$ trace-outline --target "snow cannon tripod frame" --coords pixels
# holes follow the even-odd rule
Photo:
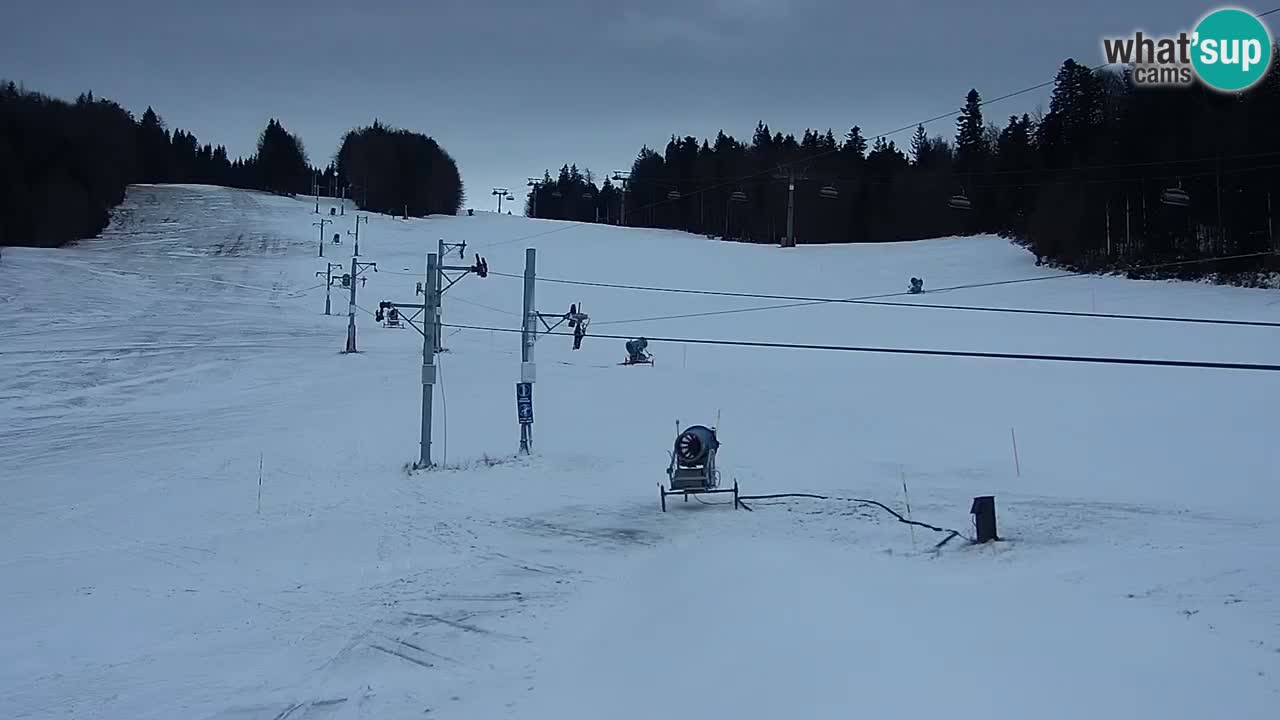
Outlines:
[[[690,495],[732,493],[734,508],[738,508],[738,488],[736,480],[731,488],[719,488],[720,473],[716,465],[716,456],[720,444],[715,429],[700,425],[693,425],[678,433],[674,445],[667,470],[669,487],[659,486],[662,512],[666,512],[666,496],[671,495],[683,495],[686,503]]]

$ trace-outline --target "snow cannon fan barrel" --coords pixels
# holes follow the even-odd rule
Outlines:
[[[718,441],[713,430],[701,425],[695,425],[684,430],[678,437],[675,444],[676,460],[680,467],[687,468],[696,468],[706,465],[711,453],[718,448]]]
[[[735,480],[732,489],[719,489],[720,472],[717,468],[717,455],[720,445],[716,429],[702,425],[692,425],[678,432],[667,470],[670,490],[659,484],[662,509],[666,512],[666,496],[678,494],[683,495],[687,503],[689,494],[718,493],[733,493],[735,509],[738,505],[738,487]]]

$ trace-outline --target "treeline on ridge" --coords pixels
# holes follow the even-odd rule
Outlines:
[[[108,225],[111,210],[123,200],[128,185],[138,183],[176,183],[205,184],[273,192],[290,195],[347,191],[361,209],[419,216],[431,213],[456,213],[463,200],[463,188],[456,164],[434,140],[421,134],[389,129],[379,123],[348,133],[335,161],[322,168],[311,165],[302,141],[273,117],[261,133],[253,157],[231,159],[225,147],[201,144],[194,134],[180,128],[168,129],[159,115],[149,106],[138,121],[119,104],[84,92],[72,103],[21,88],[12,82],[0,83],[0,245],[54,247],[97,235]]]
[[[786,233],[788,172],[795,171],[794,230],[796,244],[877,242],[975,234],[999,234],[1023,244],[1047,262],[1080,270],[1128,269],[1137,275],[1141,266],[1189,261],[1170,273],[1185,276],[1213,273],[1244,275],[1277,267],[1273,255],[1228,261],[1196,261],[1277,250],[1275,212],[1280,210],[1280,65],[1274,62],[1261,83],[1242,93],[1220,93],[1198,85],[1187,88],[1138,88],[1126,72],[1098,71],[1067,59],[1056,76],[1049,110],[1041,116],[1009,115],[999,126],[986,120],[978,90],[968,92],[950,138],[929,134],[919,125],[905,148],[883,137],[870,140],[857,125],[837,139],[832,131],[805,130],[801,138],[773,131],[762,121],[748,142],[720,132],[712,141],[672,135],[662,154],[644,146],[625,175],[625,195],[611,178],[602,184],[568,166],[531,187],[525,212],[538,217],[620,223],[632,226],[677,229],[744,242],[779,243]]]

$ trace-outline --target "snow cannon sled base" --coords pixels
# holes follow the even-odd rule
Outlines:
[[[666,496],[671,495],[683,495],[686,503],[691,495],[732,493],[734,508],[738,508],[738,486],[736,480],[731,488],[719,488],[720,473],[716,465],[716,456],[720,444],[715,429],[700,425],[693,425],[678,433],[673,449],[670,453],[670,463],[667,469],[669,488],[659,484],[662,511],[666,513]]]

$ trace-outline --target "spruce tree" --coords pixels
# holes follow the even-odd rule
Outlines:
[[[261,134],[258,145],[257,161],[263,189],[275,192],[296,193],[300,192],[305,193],[310,191],[311,181],[310,167],[301,142],[273,118]]]
[[[980,96],[976,89],[971,89],[966,97],[966,102],[956,122],[957,131],[955,152],[957,169],[964,173],[973,173],[982,169],[990,153],[982,117]]]
[[[842,150],[846,155],[858,160],[864,159],[868,146],[866,139],[862,135],[861,130],[859,126],[853,126],[846,135]]]
[[[148,183],[161,183],[170,181],[169,159],[170,153],[170,138],[159,115],[149,106],[144,113],[139,123],[137,144],[141,155],[141,181]]]
[[[913,160],[918,167],[928,160],[927,155],[929,151],[929,140],[926,132],[922,124],[918,124],[911,140],[911,155]]]

